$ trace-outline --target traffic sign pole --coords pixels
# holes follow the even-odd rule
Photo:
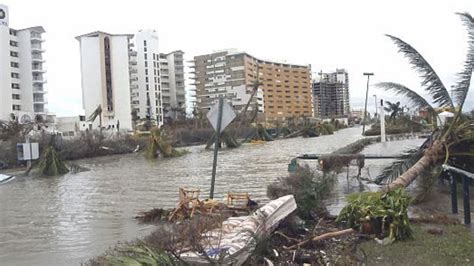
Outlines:
[[[218,114],[216,130],[216,134],[214,148],[214,155],[213,162],[212,175],[211,184],[210,195],[210,199],[213,199],[214,195],[214,188],[216,172],[218,151],[220,142],[220,139],[221,127],[223,108],[223,97],[221,96],[219,97]]]

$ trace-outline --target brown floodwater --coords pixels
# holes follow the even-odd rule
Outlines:
[[[119,241],[128,241],[147,234],[154,228],[150,225],[140,225],[132,218],[138,213],[155,207],[168,208],[174,207],[177,203],[179,187],[201,188],[203,199],[207,196],[210,184],[213,151],[205,151],[202,146],[186,148],[191,152],[183,157],[153,161],[145,160],[142,154],[134,154],[103,157],[76,161],[77,164],[90,169],[89,171],[52,178],[41,178],[29,177],[19,178],[0,186],[0,265],[73,265],[85,262],[90,258],[102,253]],[[287,165],[292,158],[302,153],[329,153],[360,138],[361,128],[348,128],[332,135],[315,138],[298,138],[269,142],[259,145],[246,144],[238,149],[219,151],[218,165],[215,192],[215,198],[220,199],[229,191],[251,193],[252,198],[262,202],[266,201],[266,186],[277,178],[287,174]],[[337,212],[344,202],[344,195],[357,191],[370,189],[370,187],[353,179],[346,180],[343,174],[336,186],[332,196],[328,203],[332,212]],[[422,141],[417,139],[369,146],[365,153],[397,154],[405,145],[416,145]],[[383,165],[388,164],[388,160],[372,160],[365,162],[373,178]],[[314,166],[316,162],[308,162]],[[351,172],[357,170],[353,166]]]

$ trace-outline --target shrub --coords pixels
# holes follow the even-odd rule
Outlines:
[[[382,237],[387,237],[392,240],[404,240],[411,237],[412,232],[410,226],[407,210],[410,202],[410,198],[403,188],[385,193],[379,192],[367,192],[356,194],[348,195],[348,203],[341,211],[336,221],[353,228],[357,228],[365,233],[375,233]]]
[[[267,187],[267,194],[270,199],[275,199],[282,196],[290,194],[294,195],[298,207],[297,214],[302,218],[308,220],[314,219],[313,215],[321,212],[323,208],[323,200],[328,196],[335,181],[335,176],[327,174],[323,175],[318,174],[308,167],[299,167],[296,172],[288,174],[290,175],[283,178],[279,178],[278,182],[271,184]]]

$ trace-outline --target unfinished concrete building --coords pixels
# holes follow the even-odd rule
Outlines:
[[[320,72],[315,78],[312,85],[313,91],[313,103],[315,116],[319,118],[332,118],[345,117],[350,114],[349,91],[349,79],[347,71],[344,69],[338,69],[334,72],[326,73]]]

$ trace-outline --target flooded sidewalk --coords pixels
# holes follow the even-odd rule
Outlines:
[[[203,198],[207,197],[211,177],[212,151],[205,151],[203,146],[187,147],[190,153],[182,157],[155,161],[146,160],[141,154],[111,156],[75,161],[91,171],[51,178],[20,177],[15,180],[0,187],[0,259],[3,265],[65,265],[78,264],[103,252],[118,241],[128,241],[147,234],[153,229],[153,225],[140,225],[133,218],[137,213],[154,208],[174,208],[178,200],[178,187],[201,188]],[[360,138],[361,128],[348,128],[331,135],[314,138],[298,138],[275,141],[257,145],[247,144],[238,149],[224,149],[219,154],[216,184],[216,199],[222,199],[228,191],[239,192],[249,192],[254,200],[265,201],[267,185],[273,182],[279,177],[287,175],[287,166],[290,160],[298,155],[308,153],[329,153]],[[359,183],[354,179],[345,180],[345,172],[337,183],[334,196],[329,202],[332,211],[336,212],[343,205],[345,194],[360,191]],[[379,151],[394,154],[401,150],[403,145],[389,142],[386,147],[377,144],[367,147],[364,152],[374,154]],[[366,165],[372,178],[391,160],[366,160]],[[415,145],[423,140],[407,140],[407,145]],[[366,168],[361,174],[367,175]],[[358,170],[354,166],[351,171]]]

